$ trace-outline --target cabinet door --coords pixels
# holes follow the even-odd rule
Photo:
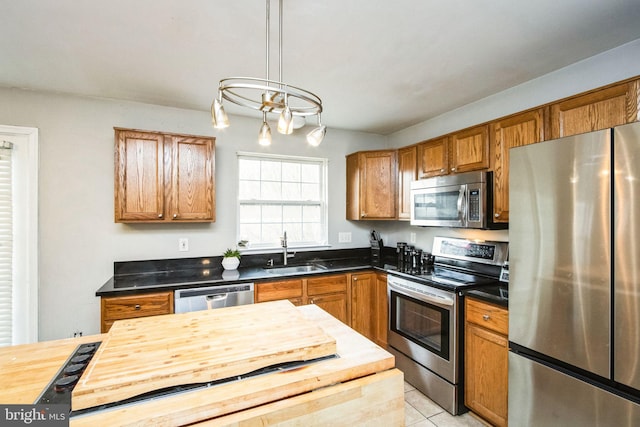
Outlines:
[[[347,312],[347,297],[346,293],[337,293],[333,294],[329,294],[309,297],[309,303],[318,305],[321,308],[342,322],[346,324],[348,323]]]
[[[286,299],[290,300],[294,305],[301,305],[303,301],[303,287],[302,280],[298,279],[293,279],[289,280],[283,280],[271,282],[259,283],[255,285],[255,303],[270,301]]]
[[[387,346],[388,316],[388,306],[387,283],[387,275],[382,273],[376,273],[376,295],[375,299],[376,307],[376,323],[375,342],[384,348]]]
[[[421,179],[427,178],[435,176],[445,175],[449,173],[449,146],[448,137],[443,137],[418,144],[418,178]]]
[[[410,208],[411,204],[410,193],[411,182],[417,179],[417,146],[411,146],[398,150],[398,189],[397,193],[398,197],[398,219],[406,220],[410,219]]]
[[[163,152],[163,135],[150,133],[122,130],[115,131],[115,222],[132,221],[154,221],[163,220],[165,201],[164,197],[163,168],[164,163]]]
[[[101,297],[101,332],[105,334],[116,320],[144,317],[156,315],[171,314],[174,310],[174,299],[172,291],[165,291],[138,295],[134,295],[111,297]]]
[[[375,340],[376,322],[376,273],[359,273],[351,275],[351,327],[358,332],[372,340]]]
[[[466,172],[476,170],[488,169],[489,165],[489,149],[488,126],[483,125],[453,134],[449,137],[450,143],[451,156],[450,171],[454,173]]]
[[[508,390],[508,342],[507,337],[487,330],[467,322],[465,332],[465,405],[495,426],[507,426]]]
[[[360,169],[360,206],[361,210],[360,214],[362,219],[395,219],[396,215],[396,181],[397,177],[396,158],[396,150],[386,150],[384,151],[377,151],[360,153],[359,163]]]
[[[215,183],[214,179],[215,149],[213,138],[207,138],[184,136],[170,136],[170,142],[165,145],[167,161],[165,167],[169,172],[166,177],[165,182],[168,212],[172,220],[205,221],[209,222],[215,220]]]
[[[346,177],[347,181],[346,190],[346,220],[360,220],[360,199],[359,201],[360,187],[359,158],[359,153],[354,153],[346,156]]]
[[[608,128],[639,120],[638,114],[640,97],[638,80],[626,83],[620,84],[568,99],[551,105],[551,139]]]
[[[509,219],[509,149],[534,143],[544,140],[544,118],[543,109],[538,109],[506,118],[492,123],[490,129],[494,151],[493,179],[494,193],[493,208],[494,222],[508,223]]]

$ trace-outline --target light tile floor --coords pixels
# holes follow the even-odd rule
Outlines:
[[[459,416],[453,416],[443,409],[408,383],[405,381],[405,426],[418,427],[484,427],[490,426],[468,412]]]

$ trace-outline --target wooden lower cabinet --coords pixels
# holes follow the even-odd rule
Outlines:
[[[174,312],[174,300],[173,291],[160,292],[134,295],[110,297],[101,297],[101,333],[107,333],[114,322],[118,320],[150,316],[157,315],[170,314]]]
[[[376,316],[376,329],[374,339],[377,344],[386,349],[387,343],[388,319],[388,305],[387,282],[387,275],[383,273],[376,273],[376,299],[375,297],[376,306],[375,310]]]
[[[311,304],[317,305],[336,318],[382,347],[386,347],[387,341],[387,307],[386,274],[372,271],[366,271],[358,273],[316,275],[298,279],[292,279],[258,283],[255,284],[255,303],[284,299],[288,299],[296,305]]]
[[[496,426],[507,426],[508,392],[508,312],[506,308],[468,297],[465,301],[465,383],[464,387],[465,405],[475,413]]]
[[[364,273],[351,274],[351,327],[358,332],[370,339],[375,341],[376,329],[377,331],[376,318],[376,276],[375,272],[362,272]]]
[[[347,276],[344,274],[331,275],[315,277],[311,277],[306,280],[307,299],[309,304],[313,304],[317,305],[342,322],[348,325],[348,298],[347,294],[348,290]]]
[[[302,279],[289,279],[270,282],[258,283],[255,285],[254,296],[255,303],[286,299],[290,300],[295,305],[304,305],[304,300],[303,283]]]

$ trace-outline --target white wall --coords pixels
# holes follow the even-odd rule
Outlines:
[[[640,39],[634,41],[499,93],[395,133],[389,136],[389,146],[395,148],[402,147],[531,108],[602,86],[629,78],[640,76]],[[381,232],[387,246],[394,246],[399,241],[410,242],[410,233],[416,233],[416,246],[430,251],[434,235],[474,238],[508,241],[508,231],[478,231],[423,227],[412,227],[406,222],[376,223],[376,229]]]
[[[99,299],[94,296],[95,291],[113,275],[113,261],[210,256],[220,255],[226,248],[236,245],[236,151],[251,151],[329,158],[329,243],[334,247],[367,247],[369,225],[345,221],[345,155],[358,150],[383,148],[387,138],[377,135],[330,129],[320,147],[310,148],[303,137],[309,129],[303,129],[291,136],[283,136],[274,131],[272,147],[265,149],[256,144],[260,120],[231,116],[231,127],[221,132],[211,127],[209,113],[126,102],[83,98],[11,89],[0,89],[0,124],[38,127],[40,140],[39,213],[40,236],[39,241],[40,269],[39,292],[39,340],[66,338],[77,330],[87,334],[99,332]],[[114,126],[139,129],[216,136],[216,187],[217,221],[212,224],[141,224],[131,225],[114,223]],[[338,231],[352,231],[353,241],[349,244],[337,244]],[[189,237],[190,252],[177,252],[179,237]]]

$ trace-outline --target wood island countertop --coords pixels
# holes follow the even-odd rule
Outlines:
[[[319,361],[296,369],[255,376],[210,387],[168,395],[164,397],[87,413],[72,417],[70,423],[73,427],[104,425],[239,425],[273,425],[289,423],[300,423],[304,425],[356,425],[360,424],[394,426],[404,425],[403,373],[394,368],[395,362],[392,355],[314,305],[294,307],[287,301],[253,304],[254,309],[233,307],[211,311],[218,322],[228,309],[230,318],[239,310],[245,315],[254,311],[263,317],[266,309],[286,312],[292,308],[299,317],[296,327],[307,321],[319,328],[323,349],[331,348],[331,342],[335,340],[335,353],[338,357]],[[0,404],[33,404],[73,351],[81,343],[99,341],[108,342],[116,338],[106,334],[0,348]],[[155,316],[155,323],[164,331],[173,323],[183,330],[185,317],[181,315]],[[283,324],[273,335],[274,339],[283,340],[291,323],[279,318]],[[144,344],[144,336],[133,334],[129,344],[135,350],[137,340]],[[119,321],[121,330],[136,326]],[[80,380],[97,360],[98,352]],[[253,342],[269,342],[263,337]],[[110,395],[108,388],[102,394]],[[129,368],[122,366],[124,374]]]

